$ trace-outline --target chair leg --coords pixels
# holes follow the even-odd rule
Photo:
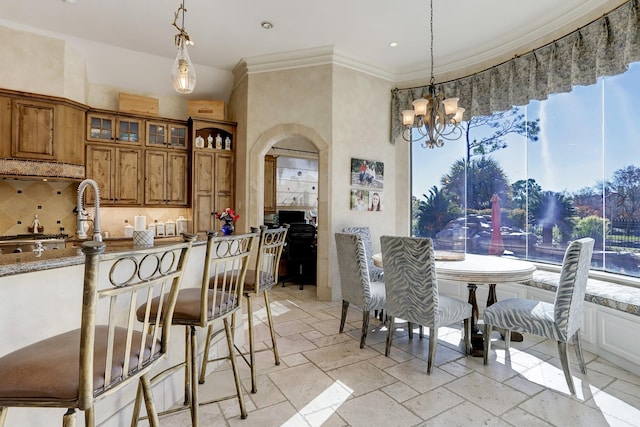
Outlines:
[[[340,325],[339,332],[342,333],[344,329],[349,303],[348,301],[343,300],[342,303],[342,309]]]
[[[63,427],[75,427],[76,425],[76,413],[75,409],[71,408],[69,408],[63,417]],[[4,412],[4,416],[0,417],[0,421],[2,421],[2,426],[4,423],[4,417],[6,417],[6,412],[6,408],[2,408],[5,410]],[[87,427],[91,426],[91,424],[87,424],[86,420],[85,420],[85,424]],[[86,412],[85,414],[85,418],[86,418]]]
[[[200,385],[205,383],[207,367],[209,356],[211,342],[211,338],[213,333],[213,329],[212,325],[209,325],[207,332],[204,351],[199,380]]]
[[[465,348],[465,354],[470,355],[472,350],[471,345],[470,322],[470,319],[463,319],[463,332],[464,336],[463,337]]]
[[[408,334],[409,341],[413,339],[413,326],[412,322],[407,322]]]
[[[580,330],[577,330],[573,336],[574,348],[577,358],[579,362],[580,369],[583,374],[587,374],[587,370],[582,350],[580,334]]]
[[[438,328],[436,327],[429,327],[429,352],[427,364],[427,374],[429,375],[431,374],[433,361],[435,358],[437,344]]]
[[[197,427],[199,423],[199,413],[198,385],[197,350],[197,339],[196,328],[193,326],[188,326],[189,334],[189,358],[187,363],[188,371],[189,371],[188,375],[190,379],[190,395],[191,393],[190,406],[192,427]]]
[[[271,336],[273,353],[274,355],[274,361],[276,366],[280,365],[279,356],[277,346],[274,326],[270,304],[270,300],[268,295],[268,291],[265,290],[263,293],[267,318]]]
[[[158,427],[160,423],[155,406],[150,382],[147,374],[141,376],[140,381],[140,385],[145,402],[149,424],[152,427]]]
[[[491,343],[491,335],[493,327],[490,325],[485,323],[484,328],[484,333],[483,335],[484,341],[483,345],[484,349],[484,362],[483,360],[484,365],[488,365],[488,357],[490,349]]]
[[[504,334],[505,350],[508,351],[510,350],[511,334],[511,330],[506,329]]]
[[[360,346],[361,349],[364,348],[367,334],[368,330],[370,311],[366,310],[363,310],[363,322],[361,335]]]
[[[421,341],[424,337],[424,329],[423,325],[419,325],[419,338]]]
[[[85,427],[95,427],[95,414],[93,406],[84,410],[85,423]],[[69,427],[76,427],[76,422],[75,411],[73,416],[69,418],[69,423],[70,421]],[[66,427],[67,418],[65,413],[63,420],[63,426]],[[66,412],[69,413],[69,411]]]
[[[254,334],[253,313],[252,309],[251,296],[246,295],[247,303],[248,328],[249,338],[249,349],[251,378],[251,382],[252,386],[251,393],[257,393],[256,382],[255,359]]]
[[[567,343],[558,341],[557,343],[558,347],[559,354],[563,370],[568,387],[571,395],[575,395],[575,389],[572,376],[567,353]]]
[[[232,366],[237,394],[239,403],[241,419],[247,419],[247,413],[241,386],[239,373],[236,358],[234,342],[232,340],[233,335],[227,318],[223,319],[229,352],[229,356]]]
[[[134,403],[133,411],[132,416],[131,423],[131,427],[136,427],[140,418],[140,413],[142,394],[143,393],[142,389],[142,385],[143,384],[139,383],[137,388],[136,397]]]
[[[184,387],[184,391],[185,395],[183,404],[186,406],[189,406],[192,400],[191,391],[191,373],[190,369],[191,363],[191,340],[190,327],[186,325],[185,330],[185,367],[184,378],[185,382]]]
[[[387,316],[386,321],[387,331],[387,335],[385,351],[385,356],[388,357],[390,352],[391,344],[392,346],[393,326],[394,320],[393,316]]]

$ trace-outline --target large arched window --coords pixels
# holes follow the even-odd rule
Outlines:
[[[486,116],[476,116],[464,123],[466,131],[461,139],[434,150],[423,149],[416,143],[412,148],[413,235],[433,237],[438,247],[487,254],[491,239],[491,197],[497,193],[501,200],[500,226],[506,250],[526,259],[560,264],[568,240],[588,236],[597,239],[592,267],[640,278],[640,122],[640,63],[633,63],[627,72],[611,77],[599,78],[595,84],[575,87],[571,92],[551,95],[546,99]]]

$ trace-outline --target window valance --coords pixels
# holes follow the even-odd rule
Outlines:
[[[465,118],[484,115],[497,111],[503,111],[515,106],[528,104],[530,100],[543,100],[553,93],[570,92],[573,86],[595,84],[598,77],[616,75],[626,71],[630,63],[640,61],[640,18],[638,12],[638,0],[631,0],[613,11],[562,38],[523,55],[476,74],[436,85],[437,89],[443,91],[446,97],[458,97],[460,106],[465,108]],[[391,143],[402,133],[401,111],[412,108],[411,102],[425,94],[427,86],[393,90],[391,108]]]

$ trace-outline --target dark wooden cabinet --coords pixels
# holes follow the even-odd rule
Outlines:
[[[87,176],[96,181],[101,192],[100,197],[101,203],[106,206],[115,205],[142,205],[143,159],[142,150],[134,147],[116,147],[99,144],[88,144],[86,149],[87,165]],[[88,204],[93,204],[93,193],[88,186],[85,198]]]
[[[267,155],[264,161],[264,214],[273,214],[277,212],[276,187],[277,158],[273,156]]]
[[[147,149],[145,153],[145,195],[144,199],[145,205],[158,205],[187,206],[188,202],[188,153],[162,150],[155,150]]]
[[[215,212],[220,212],[227,207],[237,209],[235,205],[235,144],[236,123],[230,122],[199,119],[189,119],[189,130],[193,148],[193,161],[192,180],[193,184],[192,199],[194,232],[200,232],[210,230],[216,230],[220,228],[219,222],[215,217]],[[219,134],[223,141],[222,149],[208,148],[207,140],[211,137],[214,141]],[[197,147],[194,140],[199,137],[205,141],[203,148]]]

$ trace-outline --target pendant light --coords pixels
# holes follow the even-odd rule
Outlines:
[[[187,33],[184,28],[184,21],[186,10],[183,0],[181,5],[175,13],[175,18],[173,24],[179,31],[175,38],[175,43],[178,48],[178,53],[171,70],[172,80],[174,88],[178,93],[187,94],[193,92],[196,82],[196,77],[195,70],[188,54],[187,46],[194,44]],[[181,26],[176,25],[181,12],[182,14],[182,22]]]

